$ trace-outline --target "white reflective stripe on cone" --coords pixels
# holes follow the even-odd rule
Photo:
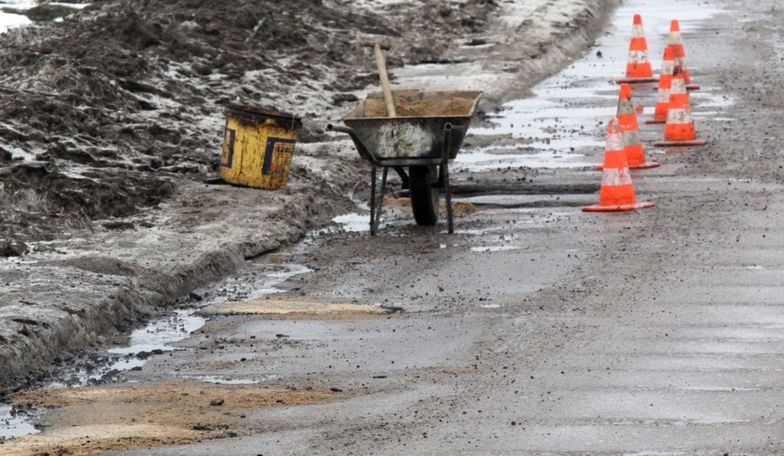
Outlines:
[[[632,33],[632,37],[635,38],[641,38],[645,36],[643,26],[638,25],[634,25],[633,28]]]
[[[625,99],[621,99],[619,102],[618,114],[630,114],[635,113],[633,105],[631,101],[632,100]]]
[[[623,140],[621,134],[613,133],[608,136],[607,140],[607,144],[606,151],[622,151],[625,149]]]
[[[636,145],[640,145],[641,143],[638,130],[627,130],[622,133],[623,137],[624,144],[628,146]]]
[[[620,169],[614,168],[604,168],[602,176],[601,186],[618,186],[631,185],[632,181],[631,176],[627,168]]]
[[[692,123],[692,116],[690,110],[684,109],[675,109],[669,108],[667,115],[667,123],[670,124],[680,124],[680,125]]]
[[[685,80],[681,78],[675,78],[672,82],[670,92],[672,94],[686,94],[687,90]]]
[[[674,61],[670,60],[665,60],[667,61],[663,61],[662,72],[662,74],[667,75],[673,75],[674,71]]]
[[[681,32],[670,32],[669,35],[668,40],[668,44],[672,45],[673,44],[677,45],[679,44],[683,44]]]
[[[629,51],[629,60],[632,62],[647,62],[648,60],[648,52],[646,51]]]
[[[668,89],[660,89],[658,95],[657,102],[662,103],[668,103],[669,101],[670,94],[670,90]]]

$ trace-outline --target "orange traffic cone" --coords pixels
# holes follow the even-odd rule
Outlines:
[[[681,32],[680,28],[680,24],[678,20],[672,20],[671,23],[668,39],[668,46],[673,48],[673,56],[676,67],[680,67],[684,74],[687,87],[687,90],[699,90],[700,86],[696,84],[691,84],[690,74],[686,66],[686,54]]]
[[[641,16],[637,13],[634,17],[632,37],[630,42],[629,51],[629,61],[627,65],[626,77],[617,81],[619,83],[633,83],[656,82],[651,65],[648,58],[648,48],[643,27]]]
[[[672,83],[674,66],[673,49],[668,45],[665,49],[660,77],[658,87],[658,94],[654,117],[646,121],[646,124],[662,124],[666,123],[667,115],[669,104],[670,91]]]
[[[622,84],[620,89],[617,114],[618,125],[622,135],[629,169],[647,169],[661,166],[656,162],[649,162],[646,160],[644,148],[640,138],[637,116],[632,101],[632,90],[630,84]],[[597,169],[603,169],[603,165],[599,165]]]
[[[622,133],[628,165],[632,169],[645,169],[658,167],[659,163],[646,161],[644,147],[641,142],[637,117],[632,101],[632,91],[631,86],[627,84],[623,84],[620,91],[617,116],[619,128]]]
[[[676,67],[675,74],[673,78],[665,129],[665,140],[654,143],[654,145],[663,147],[674,146],[701,146],[706,144],[706,140],[698,140],[690,107],[689,96],[686,86],[685,77],[683,73]]]
[[[583,212],[621,212],[656,206],[651,202],[637,202],[624,148],[622,134],[616,118],[609,122],[607,133],[607,146],[605,150],[605,154],[600,192],[599,204],[583,207]]]

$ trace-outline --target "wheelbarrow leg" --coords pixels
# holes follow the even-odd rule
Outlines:
[[[380,193],[378,197],[379,201],[377,205],[375,218],[374,225],[375,232],[377,233],[380,225],[380,220],[384,202],[384,199],[389,168],[384,167],[382,173],[382,177]]]
[[[442,159],[440,167],[440,177],[443,181],[443,189],[445,193],[445,199],[448,221],[448,234],[454,234],[454,217],[451,196],[451,191],[449,171],[449,155],[451,148],[453,126],[449,123],[444,126],[444,139],[442,153]]]
[[[370,208],[370,233],[372,237],[376,234],[375,227],[376,201],[376,189],[377,171],[375,166],[371,166],[371,185]]]
[[[448,163],[441,164],[441,174],[443,178],[443,184],[445,195],[447,213],[448,223],[448,234],[454,234],[453,208],[452,204],[451,195],[451,190],[449,174],[449,167]]]

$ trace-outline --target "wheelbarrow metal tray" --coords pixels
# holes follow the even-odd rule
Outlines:
[[[346,125],[353,129],[362,145],[379,161],[392,160],[432,160],[436,162],[442,158],[445,126],[449,123],[457,134],[453,135],[449,145],[449,158],[454,159],[459,151],[470,122],[482,94],[480,91],[439,91],[395,90],[393,96],[398,117],[388,117],[382,92],[372,94],[342,119]]]

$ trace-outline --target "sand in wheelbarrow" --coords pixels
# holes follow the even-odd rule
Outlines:
[[[396,112],[398,117],[428,117],[451,116],[468,116],[474,105],[474,98],[460,97],[442,97],[431,99],[398,94],[394,94],[394,101]],[[387,117],[387,110],[383,98],[377,98],[372,95],[364,101],[364,117]]]

